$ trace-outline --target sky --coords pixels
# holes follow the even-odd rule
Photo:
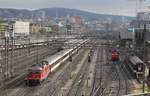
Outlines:
[[[0,7],[3,8],[7,8],[24,9],[28,9],[33,10],[43,8],[67,8],[78,9],[87,11],[96,13],[105,14],[121,15],[130,16],[135,16],[136,12],[136,0],[0,0]],[[141,4],[142,8],[149,8],[146,6],[150,6],[150,0],[147,0]],[[140,5],[138,2],[138,7],[139,9]]]

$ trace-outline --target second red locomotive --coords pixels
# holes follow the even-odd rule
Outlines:
[[[113,52],[112,50],[111,57],[111,61],[119,61],[119,55],[120,55],[118,51],[114,50]]]

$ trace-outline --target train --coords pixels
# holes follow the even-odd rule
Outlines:
[[[117,50],[113,50],[111,54],[111,61],[119,61],[120,55],[120,54]]]
[[[75,47],[70,49],[66,49],[62,50],[54,55],[46,58],[42,60],[42,61],[37,64],[33,64],[28,70],[28,74],[26,75],[25,82],[26,85],[35,85],[43,83],[41,82],[48,78],[48,76],[62,65],[64,61],[65,61],[74,55],[87,41],[88,40],[80,40],[77,42],[81,42]]]
[[[130,70],[137,79],[139,79],[143,78],[145,69],[145,65],[143,61],[137,56],[133,55],[128,55],[130,56],[126,56],[124,60],[124,62],[128,69],[129,67]]]

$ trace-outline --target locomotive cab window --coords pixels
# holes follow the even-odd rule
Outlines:
[[[33,72],[29,72],[29,74],[39,74],[43,72],[40,71],[31,71]]]

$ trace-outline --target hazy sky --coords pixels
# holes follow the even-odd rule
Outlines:
[[[69,8],[73,8],[82,10],[86,10],[91,12],[100,13],[105,13],[119,15],[123,15],[134,16],[136,11],[135,10],[136,6],[135,8],[136,3],[134,2],[137,0],[0,0],[0,7],[2,8],[6,8],[29,9],[34,9],[45,8],[58,7]],[[148,1],[143,4],[144,5],[150,5],[150,0],[146,0]]]

